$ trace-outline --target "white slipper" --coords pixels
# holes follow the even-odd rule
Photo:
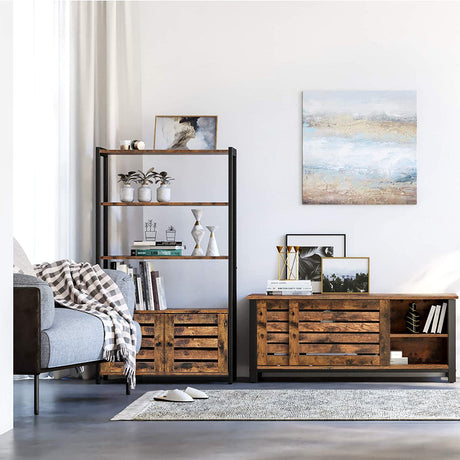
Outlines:
[[[154,400],[160,401],[181,402],[193,402],[193,398],[189,395],[182,391],[177,389],[173,389],[175,390],[169,390],[162,393],[154,397]]]
[[[194,399],[207,399],[209,398],[207,394],[197,389],[191,387],[187,387],[184,392],[188,395]]]

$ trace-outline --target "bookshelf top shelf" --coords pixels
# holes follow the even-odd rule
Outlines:
[[[178,155],[228,155],[228,149],[212,150],[150,150],[115,150],[100,148],[98,153],[103,156],[112,155]]]
[[[228,202],[101,202],[100,204],[103,206],[186,206],[228,206]]]

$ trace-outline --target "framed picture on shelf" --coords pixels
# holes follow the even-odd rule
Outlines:
[[[217,143],[217,116],[162,116],[155,116],[154,141],[154,149],[165,150],[215,150]]]
[[[299,246],[299,268],[298,279],[311,280],[313,293],[321,293],[321,259],[324,257],[346,257],[346,234],[286,234],[286,246]]]
[[[322,293],[369,293],[369,281],[370,261],[369,257],[335,257],[331,258],[325,257],[321,259],[321,267]]]

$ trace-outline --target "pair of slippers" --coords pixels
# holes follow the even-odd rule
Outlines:
[[[205,393],[197,389],[190,387],[188,387],[183,391],[177,389],[161,392],[154,397],[154,400],[159,401],[182,402],[192,402],[196,399],[208,399],[208,395]]]

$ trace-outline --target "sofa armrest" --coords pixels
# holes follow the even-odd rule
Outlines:
[[[14,287],[14,292],[13,296],[14,302],[14,374],[36,374],[40,373],[41,339],[41,290],[36,286],[19,287]]]
[[[130,312],[131,316],[133,316],[135,305],[135,289],[134,284],[130,276],[123,272],[118,270],[104,269],[104,270],[118,286],[126,302],[128,308]]]
[[[41,330],[45,330],[50,328],[54,322],[55,310],[54,295],[49,285],[44,281],[38,278],[29,275],[21,274],[14,274],[13,277],[14,288],[35,288],[39,289],[40,295],[40,305],[39,305],[41,324]],[[15,296],[18,291],[15,289]]]

